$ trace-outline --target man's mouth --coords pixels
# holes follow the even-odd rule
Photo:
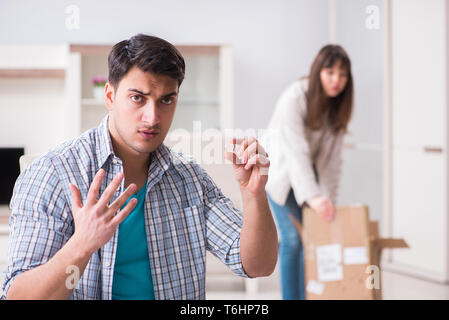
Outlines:
[[[156,130],[139,130],[139,133],[143,138],[148,139],[154,138],[159,132]]]

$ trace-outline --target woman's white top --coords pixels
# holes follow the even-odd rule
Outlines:
[[[270,164],[268,179],[266,190],[274,201],[280,205],[284,205],[291,187],[298,204],[302,205],[316,195],[321,195],[329,197],[335,206],[342,166],[342,146],[344,133],[342,132],[336,135],[332,132],[327,124],[320,130],[311,130],[305,126],[307,109],[305,93],[307,89],[308,79],[303,79],[296,81],[286,88],[279,98],[266,132],[261,139],[262,145],[268,153]],[[313,167],[315,163],[319,178],[319,183],[316,182]]]

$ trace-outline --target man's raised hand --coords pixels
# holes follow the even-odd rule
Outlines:
[[[70,189],[72,196],[72,210],[75,227],[74,237],[82,243],[86,253],[91,255],[107,243],[111,238],[118,226],[128,215],[133,209],[137,203],[137,199],[131,199],[127,205],[116,215],[115,214],[125,203],[130,196],[136,191],[136,184],[130,184],[126,190],[110,205],[108,205],[124,177],[123,173],[118,173],[104,191],[100,198],[98,199],[101,184],[105,175],[104,169],[100,169],[95,176],[89,189],[85,203],[83,205],[80,191],[75,185],[69,184]]]

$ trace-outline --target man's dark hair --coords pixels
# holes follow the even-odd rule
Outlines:
[[[165,75],[178,80],[179,87],[184,79],[185,71],[185,64],[184,59],[178,50],[170,43],[158,37],[142,34],[137,34],[128,40],[124,40],[114,45],[108,56],[108,65],[109,71],[108,82],[116,89],[121,80],[134,65],[145,72],[150,72],[157,74]]]

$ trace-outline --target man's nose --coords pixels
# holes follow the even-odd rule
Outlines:
[[[150,99],[149,99],[147,103],[145,104],[142,116],[142,121],[151,125],[154,125],[159,123],[159,114],[157,106],[157,103]]]

